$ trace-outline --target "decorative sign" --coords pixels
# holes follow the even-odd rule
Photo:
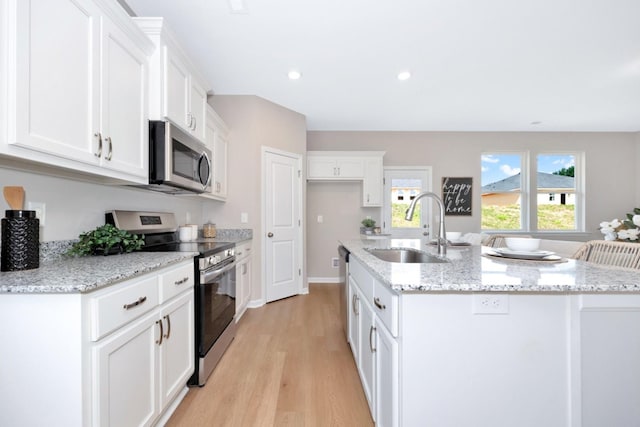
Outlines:
[[[445,208],[445,215],[472,216],[472,177],[442,177],[442,197]]]

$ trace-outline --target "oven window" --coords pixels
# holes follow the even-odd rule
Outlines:
[[[233,321],[235,310],[235,268],[228,272],[224,273],[208,283],[200,285],[201,317],[202,326],[201,331],[201,337],[199,349],[200,355],[204,356],[229,324]]]
[[[173,141],[172,147],[173,153],[173,173],[179,176],[198,182],[199,181],[198,174],[199,166],[199,161],[201,154],[194,151],[174,138]]]

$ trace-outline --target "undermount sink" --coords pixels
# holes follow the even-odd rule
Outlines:
[[[387,262],[404,263],[448,263],[448,260],[434,256],[425,252],[413,249],[367,249],[368,252],[380,259]]]

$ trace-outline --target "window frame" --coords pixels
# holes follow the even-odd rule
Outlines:
[[[586,175],[585,166],[585,151],[562,150],[519,151],[510,150],[481,151],[480,165],[482,169],[482,157],[489,155],[521,155],[520,172],[521,176],[520,187],[520,229],[481,229],[482,232],[519,233],[525,232],[545,234],[562,234],[581,233],[585,232],[585,179]],[[574,213],[575,229],[565,230],[561,229],[553,230],[538,230],[538,189],[537,184],[538,156],[559,155],[573,156],[575,161],[574,169],[575,189],[575,204]],[[482,225],[482,209],[480,221]]]
[[[385,166],[383,174],[383,191],[384,195],[383,200],[383,233],[390,234],[395,238],[414,238],[423,237],[424,230],[424,225],[428,226],[428,230],[434,230],[433,226],[432,203],[428,203],[433,200],[430,198],[424,198],[419,201],[421,205],[421,223],[423,227],[392,228],[391,207],[392,201],[390,195],[391,183],[387,181],[388,175],[397,172],[400,174],[405,174],[415,173],[414,177],[423,180],[422,191],[432,191],[433,185],[432,166]],[[427,203],[424,203],[426,199]]]

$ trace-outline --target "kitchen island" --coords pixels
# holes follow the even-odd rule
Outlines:
[[[411,247],[435,254],[436,249],[416,240],[341,241],[350,251],[350,296],[349,337],[365,392],[377,425],[426,426],[637,426],[640,415],[640,272],[596,265],[574,260],[540,261],[505,259],[487,256],[489,249],[476,246],[448,248],[446,263],[410,264],[384,262],[368,252],[369,248]]]

